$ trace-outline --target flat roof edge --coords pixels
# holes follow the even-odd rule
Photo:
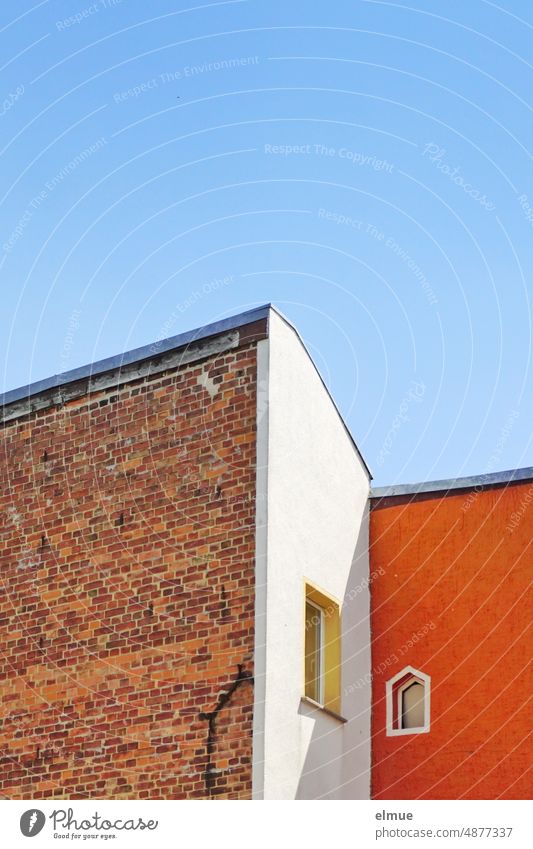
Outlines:
[[[184,347],[267,318],[271,308],[271,304],[267,304],[198,328],[107,358],[32,383],[0,394],[0,408],[3,409],[18,402],[28,400],[37,395],[87,379],[92,379],[112,371],[121,369]]]
[[[403,484],[372,488],[370,494],[370,499],[378,499],[406,495],[414,495],[426,493],[439,492],[445,493],[456,490],[507,484],[516,482],[533,481],[533,466],[524,468],[484,474],[476,476],[470,476],[453,479],[423,482],[412,484]]]

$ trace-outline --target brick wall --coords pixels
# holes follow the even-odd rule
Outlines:
[[[373,671],[372,772],[373,797],[377,799],[460,799],[529,798],[530,733],[529,700],[532,686],[530,652],[533,498],[532,482],[481,490],[458,490],[450,494],[386,499],[373,503],[371,514],[371,569],[377,574],[371,586]],[[431,727],[429,733],[392,737],[385,736],[385,682],[408,665],[431,676]]]
[[[0,434],[0,577],[0,795],[4,798],[243,798],[251,795],[254,610],[256,347],[252,341],[233,351],[6,423]]]

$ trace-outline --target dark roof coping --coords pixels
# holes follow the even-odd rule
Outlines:
[[[186,347],[200,341],[247,325],[268,317],[271,305],[267,304],[196,329],[92,363],[0,394],[0,407],[5,407],[16,402],[29,399],[44,392],[87,379],[93,379],[108,372],[122,369],[130,365],[160,356],[171,351]]]
[[[377,499],[407,495],[414,495],[426,493],[448,492],[463,489],[480,488],[533,480],[533,466],[524,468],[445,480],[441,480],[408,484],[403,484],[372,488],[369,496],[373,499]]]
[[[295,326],[278,310],[268,303],[255,308],[184,333],[137,348],[0,394],[0,422],[16,419],[56,404],[61,404],[89,393],[113,386],[172,367],[178,364],[208,356],[218,349],[219,352],[245,343],[247,338],[234,333],[239,329],[263,321],[267,322],[265,335],[268,336],[268,320],[270,312],[274,311],[296,334],[307,353],[370,479],[372,475],[347,425]],[[175,353],[183,349],[178,362]]]

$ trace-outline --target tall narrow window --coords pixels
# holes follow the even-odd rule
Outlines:
[[[341,664],[340,633],[340,605],[335,599],[311,584],[305,583],[305,619],[304,696],[340,715],[340,687]]]
[[[323,700],[323,673],[324,627],[323,622],[324,614],[322,608],[307,600],[306,605],[305,644],[305,695],[321,704]]]

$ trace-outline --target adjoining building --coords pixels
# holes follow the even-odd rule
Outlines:
[[[531,793],[531,626],[533,562],[533,468],[462,479],[376,489],[371,494],[371,565],[378,577],[371,587],[373,692],[372,709],[372,797],[387,799],[527,799]]]
[[[479,479],[371,491],[371,474],[295,329],[270,304],[205,327],[5,394],[1,398],[1,569],[0,792],[6,798],[197,798],[316,799],[525,797],[527,760],[526,683],[528,609],[525,596],[531,576],[533,469]]]

